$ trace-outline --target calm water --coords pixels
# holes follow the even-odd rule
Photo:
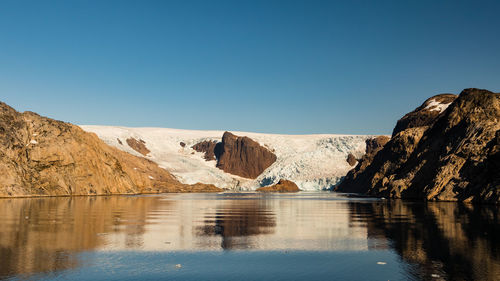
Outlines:
[[[0,279],[89,280],[351,280],[500,280],[500,224],[498,216],[499,207],[461,205],[453,203],[421,203],[349,198],[331,193],[265,194],[243,193],[225,194],[175,194],[148,196],[125,196],[25,199],[0,199]]]

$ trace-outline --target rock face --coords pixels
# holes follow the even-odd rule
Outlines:
[[[265,147],[248,137],[240,137],[228,132],[224,132],[221,142],[206,140],[198,143],[192,146],[195,151],[204,153],[204,159],[208,161],[217,160],[216,167],[228,173],[247,178],[255,179],[266,169],[276,161],[276,155]]]
[[[297,192],[301,190],[298,187],[294,182],[287,180],[280,179],[278,183],[274,185],[259,188],[255,191],[264,192]]]
[[[357,162],[357,160],[353,154],[351,153],[349,153],[347,158],[346,160],[350,166],[354,166]]]
[[[399,127],[394,130],[395,134],[391,139],[373,158],[368,165],[360,162],[356,168],[360,170],[355,177],[349,177],[336,188],[337,191],[352,192],[359,192],[381,197],[460,201],[489,202],[499,203],[500,196],[500,94],[478,89],[466,89],[443,111],[432,120],[428,119],[424,123],[406,121],[410,115],[415,116],[421,111],[433,110],[429,105],[431,98],[413,112],[406,115],[398,122]],[[363,164],[367,165],[363,171],[359,166]],[[445,106],[434,103],[433,105],[441,108]]]
[[[250,138],[236,136],[228,131],[223,134],[220,150],[216,149],[215,153],[217,158],[217,167],[228,173],[247,178],[255,179],[266,169],[276,161],[276,155]]]
[[[130,138],[126,139],[127,144],[133,149],[138,152],[145,156],[149,153],[151,152],[149,151],[151,150],[147,149],[145,141],[144,141],[141,139],[138,140],[134,138]]]
[[[366,140],[366,155],[369,156],[374,156],[377,152],[381,150],[386,143],[390,140],[390,138],[386,136],[380,136],[369,139]]]
[[[335,189],[337,191],[357,193],[361,193],[364,192],[364,187],[366,183],[366,179],[364,178],[363,173],[365,170],[371,163],[376,155],[390,139],[389,137],[385,136],[380,136],[366,140],[366,152],[363,156],[359,161],[355,168],[349,171],[342,181]]]
[[[204,153],[204,159],[208,161],[212,160],[216,160],[216,147],[218,143],[215,141],[202,141],[192,146],[192,147],[195,151]]]
[[[31,112],[20,113],[3,103],[0,103],[0,197],[29,196],[82,195],[126,194],[191,191],[190,186],[182,184],[175,179],[165,170],[160,168],[154,163],[146,159],[134,156],[105,144],[94,134],[83,131],[80,127],[67,123],[40,116]],[[213,190],[212,186],[206,189]]]

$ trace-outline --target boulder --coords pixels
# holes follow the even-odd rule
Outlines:
[[[274,185],[263,187],[258,188],[256,191],[261,192],[296,192],[300,191],[300,190],[297,185],[293,182],[288,180],[280,179],[278,183]]]

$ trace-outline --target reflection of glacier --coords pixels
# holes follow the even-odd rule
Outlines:
[[[52,274],[62,270],[80,270],[88,262],[101,262],[82,258],[82,253],[104,251],[120,258],[124,251],[149,253],[153,251],[168,255],[172,252],[182,255],[186,253],[204,251],[210,255],[217,251],[279,251],[318,251],[318,256],[327,251],[358,251],[360,262],[366,261],[367,250],[398,253],[411,279],[440,280],[435,277],[452,280],[498,280],[500,265],[498,254],[500,247],[499,238],[500,228],[498,206],[477,206],[443,202],[425,203],[343,198],[334,193],[301,193],[292,194],[223,193],[219,194],[176,194],[145,196],[121,196],[0,199],[0,279],[43,273]],[[109,261],[109,266],[130,266],[119,259]]]
[[[167,250],[171,251],[184,250],[212,250],[235,249],[266,250],[313,250],[320,251],[343,250],[368,250],[366,226],[353,224],[349,218],[349,206],[345,199],[341,199],[330,193],[302,193],[298,195],[264,195],[248,193],[238,194],[186,194],[168,195],[163,198],[154,211],[150,211],[139,250]],[[119,250],[127,248],[127,232],[109,233],[103,250]]]
[[[131,137],[145,141],[147,147],[151,152],[146,156],[168,170],[178,178],[182,183],[192,184],[199,182],[214,184],[222,188],[252,190],[260,186],[276,183],[281,177],[296,182],[301,189],[308,190],[328,189],[335,185],[352,168],[346,161],[347,155],[351,153],[358,157],[362,156],[365,151],[365,140],[371,136],[353,135],[288,135],[266,134],[243,132],[233,132],[237,135],[249,137],[272,150],[277,155],[277,160],[255,180],[246,179],[226,173],[215,167],[215,161],[205,161],[202,154],[194,151],[190,146],[205,140],[220,141],[224,131],[210,131],[182,130],[162,128],[134,128],[103,126],[80,126],[85,130],[95,133],[108,144],[133,154],[141,156],[127,145],[125,140]],[[186,147],[181,147],[180,142],[184,143]]]

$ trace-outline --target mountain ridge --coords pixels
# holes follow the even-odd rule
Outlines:
[[[85,195],[134,194],[169,192],[212,191],[216,191],[213,186],[199,184],[191,186],[179,183],[170,173],[148,159],[134,156],[105,144],[95,134],[86,132],[79,127],[70,123],[54,120],[29,111],[21,113],[1,101],[0,106],[0,197],[55,196]]]
[[[451,201],[493,202],[498,203],[500,199],[500,94],[480,89],[471,88],[464,90],[438,114],[421,122],[412,123],[399,131],[395,129],[395,134],[387,144],[369,161],[358,165],[365,165],[366,169],[358,173],[354,170],[348,173],[344,180],[334,190],[345,192],[359,192],[378,197]],[[431,98],[415,110],[403,117],[400,121],[411,115],[425,114],[429,109],[426,104]]]

